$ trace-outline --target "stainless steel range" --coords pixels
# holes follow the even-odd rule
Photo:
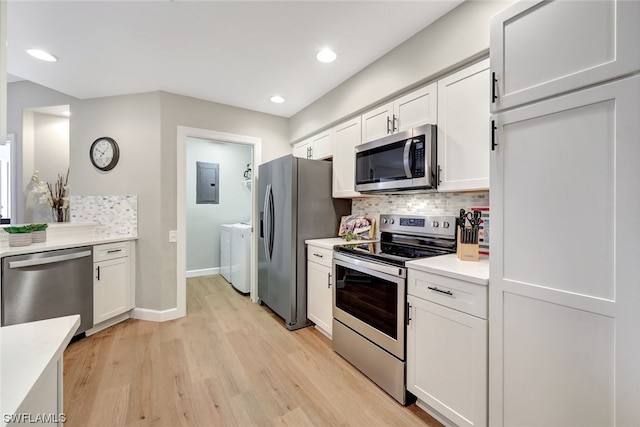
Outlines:
[[[404,262],[414,259],[456,253],[456,216],[425,217],[398,215],[381,215],[380,220],[381,242],[334,247],[333,274],[335,281],[333,300],[333,348],[399,402],[405,405],[413,402],[414,398],[406,389],[406,320],[407,316],[406,289],[407,269]]]

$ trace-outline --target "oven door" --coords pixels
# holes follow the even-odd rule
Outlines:
[[[378,345],[401,360],[405,360],[406,276],[406,268],[381,264],[342,254],[334,253],[333,266],[334,287],[333,302],[333,317],[356,332]]]

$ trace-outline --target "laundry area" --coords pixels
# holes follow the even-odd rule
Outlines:
[[[239,292],[243,294],[249,294],[251,289],[252,226],[251,222],[252,200],[252,146],[243,144],[189,137],[187,141],[187,210],[187,277],[195,277],[219,274]]]
[[[244,294],[250,293],[251,277],[250,273],[251,263],[251,242],[252,228],[250,224],[246,223],[237,223],[233,224],[222,224],[220,227],[220,273],[224,278],[228,282],[238,291]]]

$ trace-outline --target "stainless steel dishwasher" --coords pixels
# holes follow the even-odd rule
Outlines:
[[[90,246],[58,250],[3,257],[2,262],[2,287],[1,291],[2,305],[2,314],[1,325],[5,326],[75,314],[81,314],[81,324],[75,335],[82,333],[93,326],[93,273],[92,251]]]

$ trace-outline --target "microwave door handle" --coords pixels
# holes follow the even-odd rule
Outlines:
[[[410,137],[406,142],[405,144],[403,158],[404,170],[407,178],[412,178],[411,165],[411,150],[413,141]]]

